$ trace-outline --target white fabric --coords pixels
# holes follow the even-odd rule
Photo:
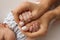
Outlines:
[[[23,36],[25,35],[21,33],[20,29],[19,29],[17,24],[14,20],[12,13],[10,12],[6,18],[5,19],[3,23],[4,23],[8,24],[10,29],[14,31],[17,37],[17,40],[25,40],[26,36]]]

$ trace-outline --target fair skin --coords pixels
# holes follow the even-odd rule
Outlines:
[[[30,36],[31,35],[31,33],[28,33],[28,32],[23,32],[26,36],[34,38],[33,37],[38,37],[41,36],[40,34],[43,32],[45,34],[45,32],[47,32],[47,29],[48,29],[48,25],[51,20],[59,16],[60,17],[60,5],[54,9],[45,13],[41,18],[37,19],[37,20],[33,21],[34,24],[35,22],[39,22],[40,24],[39,25],[41,25],[42,24],[43,26],[42,27],[40,26],[41,27],[41,30],[40,30],[37,32],[38,34],[35,35],[35,33],[32,33],[32,36]],[[14,34],[15,33],[8,28],[8,25],[2,23],[0,23],[0,40],[16,40],[16,38],[15,38],[15,34]],[[35,39],[27,38],[26,40],[35,40]],[[25,25],[28,26],[33,23],[32,22],[29,25]],[[43,29],[43,31],[41,31]],[[43,19],[45,19],[43,20]],[[38,35],[40,35],[38,36]],[[32,36],[34,36],[32,37]],[[47,28],[47,29],[46,29]],[[34,35],[33,34],[34,34]]]
[[[45,13],[42,17],[34,21],[33,21],[30,23],[26,25],[28,27],[32,25],[33,25],[33,22],[35,25],[35,21],[37,24],[37,21],[41,28],[44,28],[44,30],[45,30],[49,24],[51,20],[59,16],[60,16],[60,4],[58,7]],[[34,34],[33,32],[32,34]],[[44,19],[44,20],[43,21],[43,19]],[[29,26],[29,24],[30,24],[30,25]],[[41,27],[41,26],[42,26],[43,27]],[[42,34],[42,31],[41,32]],[[37,35],[38,35],[38,34],[37,33]]]
[[[27,38],[27,40],[32,40],[31,38],[33,38],[33,40],[35,40],[35,38],[45,34],[48,31],[48,27],[51,20],[56,18],[56,17],[60,17],[60,5],[54,9],[47,12],[41,18],[37,19],[38,21],[35,20],[35,21],[40,23],[41,30],[38,31],[36,32],[37,34],[34,33],[27,33],[27,32],[24,32],[25,35],[27,35],[28,37],[30,37],[30,38]],[[26,26],[30,26],[30,24],[26,25]],[[31,24],[33,24],[31,23]],[[31,36],[31,35],[33,35]],[[42,25],[42,26],[41,25]],[[42,34],[43,33],[43,34]],[[41,35],[40,35],[41,34]],[[33,36],[33,37],[32,36]]]
[[[21,30],[23,34],[24,33],[25,35],[29,37],[26,40],[35,40],[34,38],[45,35],[48,29],[48,25],[50,21],[57,16],[60,15],[60,11],[59,11],[60,10],[60,6],[59,6],[56,9],[46,12],[50,6],[55,2],[55,0],[52,1],[52,0],[46,0],[45,2],[44,0],[41,0],[42,3],[40,5],[39,4],[37,5],[38,4],[30,3],[30,2],[26,2],[22,4],[22,6],[19,6],[11,12],[13,12],[13,16],[14,16],[16,23],[18,23],[19,24],[20,20],[19,20],[19,17],[17,16],[22,15],[22,12],[29,10],[31,12],[32,15],[32,17],[31,17],[30,21],[23,20],[25,24],[24,26],[30,27],[29,29],[29,32],[28,31],[23,31],[23,30]],[[1,28],[0,30],[1,30],[1,36],[0,37],[2,40],[6,39],[5,40],[16,40],[15,37],[14,33],[7,27],[6,29],[5,26],[0,24],[0,28]],[[31,25],[33,25],[34,24],[35,25],[35,23],[38,23],[36,25],[38,24],[39,29],[40,28],[39,31],[37,27],[33,27],[31,28]],[[36,29],[34,29],[34,28],[37,28],[37,32]],[[4,31],[4,35],[2,31]],[[9,33],[12,33],[9,35]],[[36,18],[37,20],[35,20]],[[33,32],[31,33],[31,31]],[[13,37],[11,35],[13,35]],[[32,37],[33,39],[31,39]],[[34,21],[31,21],[34,20]],[[4,27],[2,28],[2,27]],[[32,29],[33,28],[33,30]],[[8,36],[7,35],[8,34]],[[23,4],[24,4],[24,5]],[[45,12],[46,12],[46,13]],[[38,14],[37,14],[38,13]],[[43,14],[44,14],[44,15]],[[37,18],[38,18],[38,19]],[[20,26],[20,25],[19,25]],[[2,30],[1,30],[2,29]],[[31,29],[31,30],[30,30]],[[36,31],[36,32],[35,31]]]
[[[45,19],[43,17],[42,18],[40,18],[43,14],[45,14],[46,11],[48,10],[48,9],[52,4],[55,3],[57,0],[54,0],[52,1],[52,0],[46,0],[45,2],[44,0],[41,0],[41,4],[40,5],[38,4],[38,5],[34,4],[34,3],[26,2],[22,4],[22,6],[18,6],[16,9],[13,10],[12,12],[13,12],[13,16],[14,16],[16,23],[18,23],[21,29],[21,25],[19,24],[20,21],[23,21],[25,25],[22,25],[22,26],[31,27],[29,28],[29,32],[23,31],[23,30],[21,30],[27,36],[30,37],[28,39],[30,38],[32,40],[31,38],[35,38],[46,34],[48,27],[47,27],[49,23],[49,21],[46,22],[44,22]],[[23,14],[25,11],[30,11],[31,12],[31,17],[28,18],[28,20],[24,20],[24,17]],[[31,26],[32,24],[37,23],[38,24],[38,26],[41,26],[39,27],[40,29],[38,30],[38,28],[35,30],[36,27]],[[23,16],[23,20],[19,19],[19,15],[22,15]],[[37,19],[37,18],[40,18],[40,19]],[[49,19],[49,18],[46,18],[46,19]],[[35,20],[36,18],[37,20]],[[32,20],[34,20],[33,22]],[[31,31],[33,32],[31,33]],[[46,12],[49,13],[49,12]],[[39,13],[37,14],[37,13]],[[53,15],[54,16],[54,14]],[[29,18],[31,18],[29,19]],[[32,30],[32,29],[34,29]],[[35,32],[35,31],[37,31]],[[26,15],[26,14],[25,14]],[[29,14],[28,15],[29,15]],[[47,14],[48,15],[48,14]],[[46,15],[45,15],[46,16]],[[27,18],[26,18],[27,19]],[[38,30],[38,31],[37,30]],[[32,36],[33,35],[33,36]]]
[[[16,23],[18,23],[19,25],[20,19],[19,19],[19,15],[24,15],[22,13],[26,12],[26,11],[30,11],[32,16],[30,17],[30,21],[25,21],[25,20],[23,20],[24,22],[26,24],[26,23],[29,23],[31,21],[34,20],[40,17],[41,16],[49,9],[50,6],[53,5],[56,1],[54,0],[52,1],[52,0],[45,0],[45,1],[44,0],[41,0],[41,3],[37,5],[37,4],[34,3],[31,3],[31,2],[25,2],[23,3],[14,9],[14,10],[11,11],[13,12],[13,16],[14,16]],[[37,16],[37,15],[39,15]],[[37,14],[38,13],[38,14]]]
[[[8,25],[1,23],[0,24],[0,40],[16,40],[15,33],[11,30],[8,28]]]

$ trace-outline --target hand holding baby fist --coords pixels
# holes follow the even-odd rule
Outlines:
[[[26,29],[26,27],[29,29],[30,33],[26,33],[25,31],[24,33],[29,34],[31,33],[31,30],[32,32],[35,32],[36,29],[39,30],[39,28],[40,26],[33,26],[31,27],[30,25],[32,25],[31,23],[30,25],[26,26],[25,25],[27,25],[27,22],[29,24],[29,22],[31,22],[32,20],[39,18],[42,15],[44,14],[45,11],[47,11],[48,7],[47,8],[43,6],[43,5],[39,6],[40,5],[34,4],[34,3],[30,3],[30,2],[24,3],[21,6],[19,6],[17,8],[13,10],[13,16],[14,16],[14,19],[19,26],[19,27],[24,30]],[[28,13],[23,13],[27,11],[30,11],[31,13],[28,12]],[[25,26],[25,27],[22,28],[22,26]],[[36,25],[33,23],[34,25]],[[28,28],[29,26],[30,28]],[[37,14],[37,13],[39,13]],[[19,19],[19,18],[21,18]],[[33,30],[32,30],[33,29]]]
[[[40,28],[40,27],[34,24],[33,25],[29,27],[23,26],[22,29],[23,31],[32,32],[30,33],[37,32]]]
[[[13,10],[12,11],[14,17],[14,21],[15,19],[16,23],[19,23],[20,19],[19,21],[19,15],[20,15],[25,12],[27,11],[31,11],[31,12],[36,9],[37,5],[33,3],[29,2],[25,2],[23,3],[21,4],[23,5],[20,5]]]
[[[27,24],[26,23],[26,21],[29,21],[31,16],[31,14],[28,10],[28,12],[26,12],[19,16],[20,20],[19,25],[20,25],[22,30],[24,31],[35,32],[40,29],[39,28],[39,27],[37,23],[32,23],[33,25],[28,27],[23,25]],[[23,26],[23,27],[22,28],[22,26]]]
[[[21,27],[21,30],[33,33],[34,32],[38,31],[40,27],[39,27],[37,23],[33,23],[31,26],[27,25],[29,26],[25,26]]]
[[[40,5],[30,2],[26,2],[22,3],[22,5],[20,5],[13,10],[12,10],[15,22],[18,24],[19,24],[20,20],[23,20],[25,24],[33,20],[39,18],[42,14],[43,16],[44,12],[46,12],[48,8],[49,7],[44,7],[44,5]],[[19,20],[19,15],[21,18]],[[29,11],[29,12],[28,13],[28,11]],[[27,13],[26,14],[26,12],[27,12]],[[24,16],[25,15],[27,16]]]

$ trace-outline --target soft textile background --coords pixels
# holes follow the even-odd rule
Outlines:
[[[20,4],[24,1],[27,1],[25,0],[0,0],[0,22],[4,22],[3,21],[6,16],[10,11],[11,10],[15,8],[16,6]],[[47,35],[47,36],[41,38],[38,40],[60,40],[60,21],[58,21],[53,24],[49,26],[49,31]]]

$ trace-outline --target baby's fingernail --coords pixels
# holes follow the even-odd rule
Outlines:
[[[20,21],[19,25],[22,26],[24,25],[24,22]]]
[[[28,29],[26,28],[28,27],[24,26],[23,25],[22,30],[26,31]]]

